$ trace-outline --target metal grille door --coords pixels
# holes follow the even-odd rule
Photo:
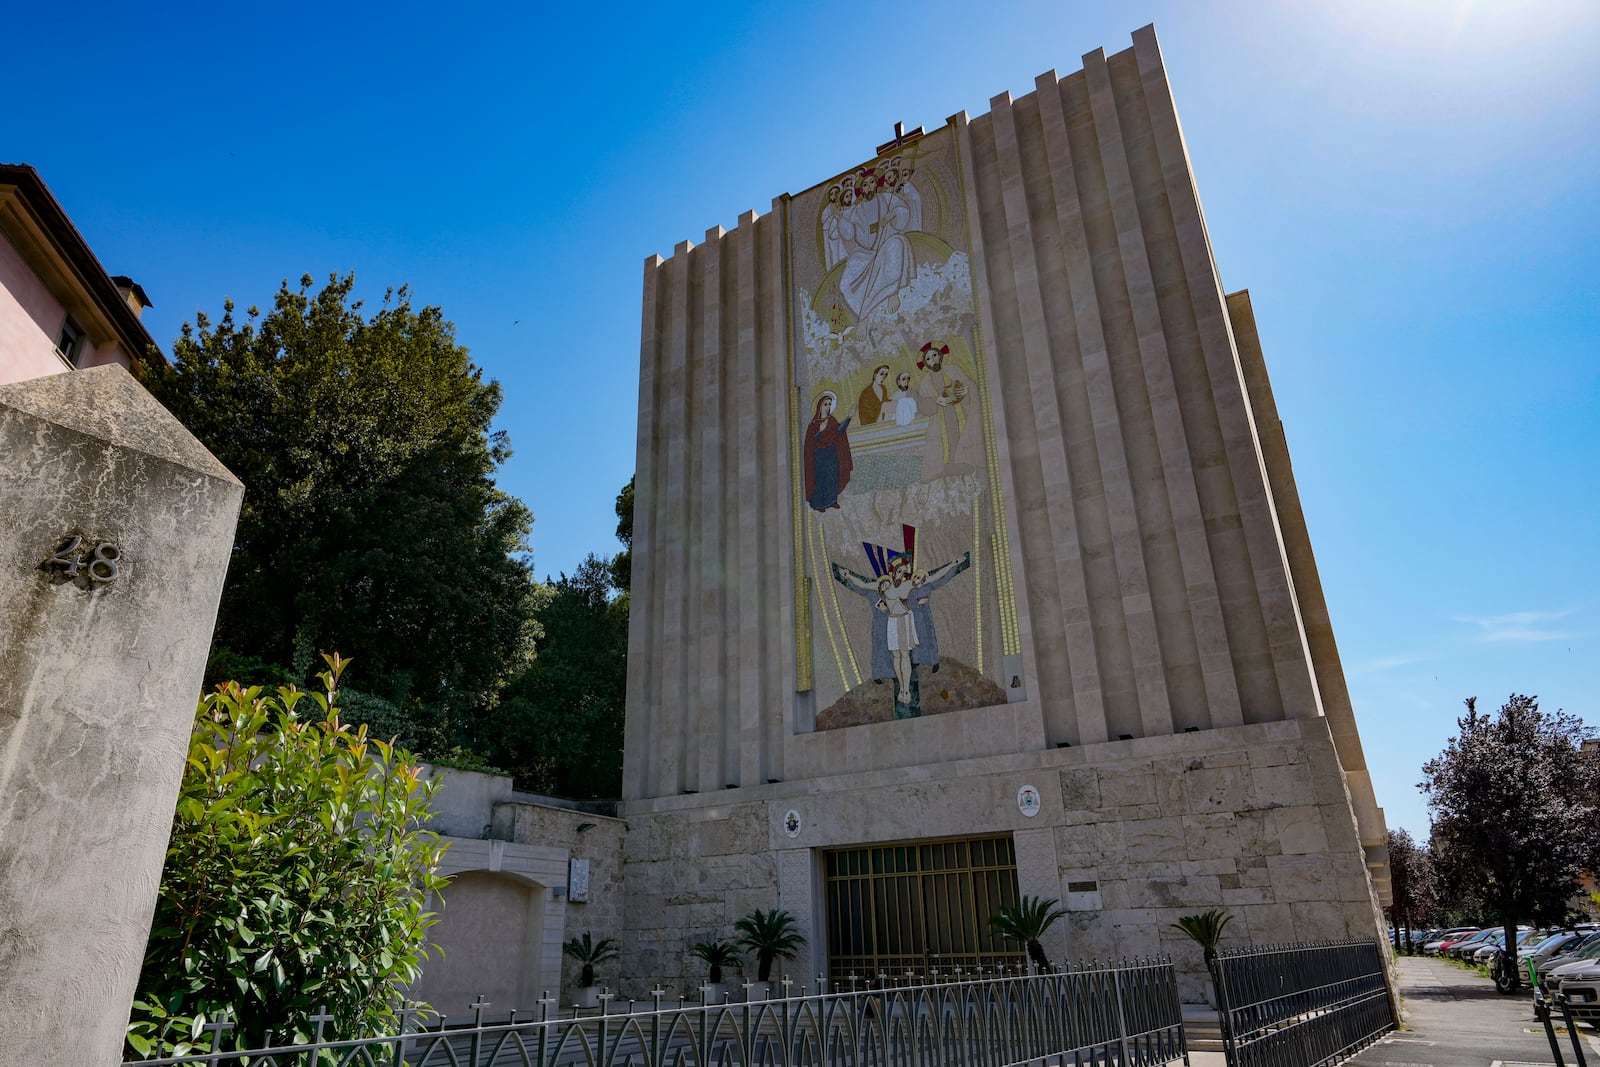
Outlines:
[[[1019,967],[1025,962],[1022,948],[990,933],[987,920],[1001,908],[1019,902],[1014,848],[1009,836],[836,850],[825,854],[825,869],[830,977],[837,989],[846,990],[852,975],[860,985],[940,972],[949,976],[958,966],[966,974]]]

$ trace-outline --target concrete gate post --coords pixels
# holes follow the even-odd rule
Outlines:
[[[0,1006],[0,1064],[117,1065],[153,912],[191,727],[244,487],[121,367],[107,366],[0,386]]]

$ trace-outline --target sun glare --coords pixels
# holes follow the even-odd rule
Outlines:
[[[1323,8],[1320,15],[1342,34],[1347,34],[1366,48],[1384,52],[1403,52],[1419,56],[1508,53],[1554,40],[1586,25],[1591,31],[1600,26],[1600,8],[1587,0],[1353,0]]]

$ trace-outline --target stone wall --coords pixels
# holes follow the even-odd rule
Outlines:
[[[595,939],[620,938],[622,927],[622,846],[627,827],[620,819],[555,805],[512,790],[512,779],[498,775],[430,766],[425,773],[442,781],[433,801],[434,818],[431,825],[448,847],[440,870],[453,880],[429,905],[441,916],[430,937],[443,951],[427,964],[411,994],[458,1018],[480,994],[491,1004],[490,1013],[534,1011],[538,1002],[550,996],[570,1004],[578,967],[561,953],[564,941],[590,931]],[[573,860],[589,863],[589,885],[586,900],[573,900],[570,892]],[[615,984],[621,964],[601,966],[599,976]]]
[[[749,798],[709,806],[678,797],[630,811],[626,840],[628,969],[642,983],[658,977],[686,995],[702,977],[685,952],[692,941],[730,934],[735,920],[754,908],[786,907],[797,915],[811,942],[809,953],[786,970],[798,980],[824,971],[821,851],[871,843],[1011,833],[1016,846],[1020,890],[1064,901],[1071,917],[1054,929],[1047,949],[1057,959],[1171,953],[1178,963],[1186,1000],[1202,1001],[1200,955],[1170,924],[1182,915],[1221,906],[1236,916],[1228,940],[1273,943],[1329,937],[1373,936],[1378,921],[1345,784],[1330,735],[1321,719],[1242,726],[1179,738],[1163,737],[954,762],[941,767],[827,778],[803,787],[781,784],[752,790]],[[1031,818],[1018,810],[1017,791],[1025,784],[1039,790],[1042,810]],[[801,817],[801,831],[790,839],[782,823],[791,808]],[[1069,884],[1090,881],[1094,891],[1068,892]]]
[[[605,938],[621,939],[624,925],[622,880],[623,850],[628,825],[617,819],[574,810],[513,800],[495,804],[493,836],[517,843],[536,844],[563,851],[569,860],[587,861],[589,868],[589,886],[586,900],[574,900],[568,894],[563,917],[563,941],[590,932],[594,940]],[[576,983],[579,967],[572,959],[562,958],[562,989],[570,988]],[[624,966],[631,967],[631,960],[599,966],[597,976],[614,984]]]

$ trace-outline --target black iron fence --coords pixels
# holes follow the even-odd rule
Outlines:
[[[140,1061],[123,1067],[169,1067],[201,1064],[222,1067],[443,1067],[941,1067],[997,1067],[1047,1059],[1084,1067],[1150,1067],[1188,1059],[1176,985],[1170,960],[1071,968],[1050,975],[961,979],[848,992],[801,989],[796,995],[718,1005],[663,1005],[660,989],[649,1004],[609,1002],[599,1010],[564,1013],[548,998],[530,1018],[518,1012],[492,1020],[480,1003],[471,1026],[423,1028],[384,1038],[341,1040],[330,1038],[299,1045],[229,1051],[226,1020],[208,1026],[209,1052]]]
[[[1341,1062],[1396,1026],[1386,975],[1387,960],[1377,941],[1354,941],[1223,951],[1212,964],[1223,1022],[1223,1038],[1229,1067],[1322,1067]]]

